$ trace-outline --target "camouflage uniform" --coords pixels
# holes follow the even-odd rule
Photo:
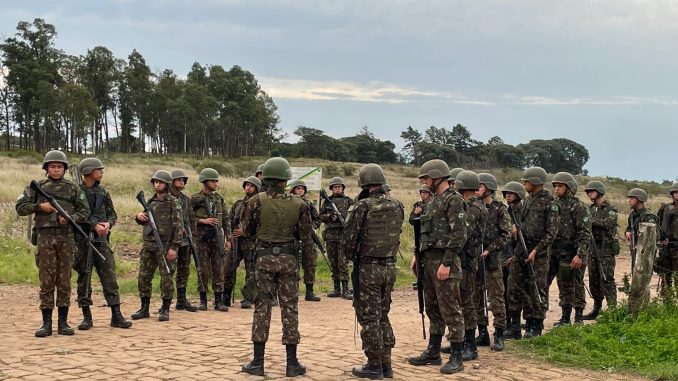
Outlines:
[[[179,247],[177,254],[176,287],[179,290],[185,290],[187,288],[190,271],[191,256],[192,256],[190,244],[187,237],[187,233],[186,231]],[[185,194],[172,188],[172,195],[177,198],[181,205],[182,215],[182,226],[190,226],[191,232],[196,232],[196,222],[192,207],[190,198]]]
[[[480,297],[476,288],[478,265],[478,259],[480,256],[480,250],[483,244],[483,235],[488,219],[487,207],[475,195],[467,201],[466,211],[468,238],[462,251],[461,262],[463,277],[460,285],[461,305],[464,318],[464,326],[465,331],[476,330],[477,326],[477,319],[476,310]]]
[[[660,231],[661,229],[661,241],[669,240],[667,246],[660,246],[660,253],[659,257],[656,261],[656,268],[662,279],[663,287],[662,292],[673,285],[673,278],[678,270],[678,202],[672,202],[661,206],[658,212]]]
[[[225,297],[230,298],[231,292],[235,287],[236,279],[237,269],[241,261],[244,261],[246,282],[249,278],[254,276],[255,270],[255,260],[254,256],[255,240],[253,237],[240,236],[234,239],[235,245],[230,252],[226,255],[224,275],[224,281]],[[242,200],[238,200],[232,205],[230,213],[231,219],[231,231],[239,228],[242,217],[242,213],[244,206],[252,196],[245,196]]]
[[[589,259],[589,287],[595,304],[602,306],[602,302],[605,297],[608,306],[615,306],[617,301],[616,294],[616,285],[614,274],[616,263],[615,257],[619,254],[620,248],[618,240],[616,237],[617,232],[618,214],[616,208],[608,203],[606,200],[600,206],[596,206],[594,202],[590,207],[592,227],[592,231],[597,251],[592,253]],[[603,280],[600,271],[601,266],[607,280]]]
[[[404,210],[400,201],[377,191],[369,194],[367,198],[361,199],[351,206],[348,212],[347,223],[342,244],[343,250],[359,261],[359,285],[354,296],[354,305],[358,322],[361,326],[361,337],[363,349],[369,364],[390,367],[391,361],[391,350],[395,344],[395,337],[388,317],[391,301],[391,295],[397,277],[396,258],[404,216]]]
[[[344,229],[338,219],[333,222],[331,218],[334,213],[329,203],[324,200],[320,208],[320,221],[325,223],[325,229],[323,233],[323,238],[326,243],[327,254],[330,261],[330,266],[332,273],[332,278],[336,285],[340,282],[348,282],[349,277],[348,272],[348,259],[345,254],[341,250],[341,243]],[[331,193],[330,197],[343,217],[345,218],[350,207],[354,201],[349,197],[343,194],[337,195]]]
[[[224,244],[217,242],[216,229],[222,229],[225,240],[230,239],[231,232],[230,227],[231,223],[225,201],[222,196],[215,192],[208,194],[202,190],[191,195],[191,204],[196,220],[208,218],[210,214],[207,209],[208,205],[214,211],[213,215],[217,218],[218,224],[214,226],[197,223],[195,238],[200,253],[201,273],[201,277],[203,284],[198,286],[200,289],[207,290],[209,285],[209,280],[212,279],[212,289],[215,294],[222,294],[224,291],[224,285],[225,259],[220,256],[217,246]]]
[[[425,214],[427,205],[430,201],[429,202],[425,202],[421,200],[412,205],[412,209],[409,216],[408,222],[412,225],[413,225],[416,218],[420,218],[421,215]],[[415,210],[418,206],[423,211],[419,214],[415,214]]]
[[[651,223],[656,224],[658,233],[657,232],[657,237],[661,237],[660,220],[658,216],[653,213],[646,207],[643,206],[637,210],[633,209],[629,215],[627,222],[626,232],[630,232],[634,235],[634,240],[637,245],[638,239],[638,235],[640,223]],[[636,250],[633,247],[632,250]]]

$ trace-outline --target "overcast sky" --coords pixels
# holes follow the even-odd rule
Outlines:
[[[254,73],[263,88],[278,104],[282,127],[291,135],[298,124],[320,129],[335,137],[354,135],[365,125],[379,137],[402,145],[399,134],[410,125],[422,131],[431,125],[450,127],[458,123],[465,124],[479,141],[497,135],[512,145],[535,139],[565,137],[586,145],[591,156],[586,168],[594,175],[656,180],[677,178],[678,144],[678,75],[678,1],[609,0],[591,1],[495,1],[355,0],[349,1],[299,0],[260,1],[254,0],[136,1],[46,0],[0,0],[0,36],[13,36],[17,22],[41,17],[58,28],[57,47],[71,54],[82,54],[98,44],[110,48],[117,57],[125,57],[136,47],[154,71],[169,68],[184,76],[194,61],[230,67],[237,64]]]

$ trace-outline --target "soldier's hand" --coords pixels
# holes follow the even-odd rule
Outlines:
[[[666,246],[668,245],[668,239],[664,239],[666,240],[660,241],[660,243],[661,245]]]
[[[104,223],[98,223],[95,227],[95,229],[99,237],[103,237],[107,235],[109,231],[110,224],[106,222],[102,222]]]
[[[338,218],[336,214],[332,213],[330,217],[331,221],[337,221]]]
[[[416,207],[414,210],[414,214],[417,214],[418,215],[422,213],[422,208],[420,207]]]
[[[488,250],[484,250],[481,255],[481,256],[485,258],[486,257],[489,255],[489,251]]]
[[[537,255],[537,251],[535,250],[533,250],[529,255],[527,259],[526,258],[526,262],[534,263]]]
[[[512,256],[508,258],[507,259],[504,263],[504,266],[509,267],[510,267],[514,259],[514,257]]]
[[[58,217],[59,224],[64,225],[68,224],[68,221],[66,219],[61,216]]]
[[[450,271],[450,267],[442,264],[438,267],[437,276],[438,280],[443,281],[448,279],[449,277]]]
[[[43,203],[38,204],[40,210],[46,213],[54,213],[58,211],[48,202],[45,202]]]
[[[167,253],[167,257],[168,261],[172,261],[176,259],[177,255],[177,254],[176,250],[172,249],[169,249]]]
[[[239,228],[235,229],[234,229],[232,233],[233,237],[238,238],[236,237],[240,237],[244,234],[242,234],[242,230]]]
[[[517,227],[518,226],[514,225],[512,227],[512,236],[514,239],[517,238]]]
[[[218,222],[217,218],[213,217],[209,217],[204,219],[199,220],[200,223],[206,225],[216,226],[218,223]]]
[[[571,263],[571,268],[576,270],[577,269],[581,268],[583,262],[582,259],[579,255],[575,255]]]
[[[227,252],[231,250],[232,246],[231,241],[227,239],[228,240],[225,240],[224,248]]]
[[[148,217],[145,213],[141,212],[136,215],[136,219],[139,221],[144,222],[148,222]]]
[[[632,233],[631,232],[627,232],[626,231],[625,236],[627,240],[627,241],[631,241],[632,237]]]
[[[418,275],[417,272],[417,264],[416,257],[413,256],[411,262],[411,268],[415,277]]]

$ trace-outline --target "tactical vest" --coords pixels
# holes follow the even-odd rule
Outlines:
[[[484,245],[484,249],[487,250],[489,245],[497,239],[501,234],[499,223],[499,213],[502,208],[507,208],[504,204],[498,201],[494,200],[489,204],[487,206],[487,211],[488,211],[486,228],[485,230],[483,243]]]
[[[476,223],[472,230],[469,231],[467,240],[464,246],[464,254],[461,259],[462,259],[462,267],[473,264],[475,269],[475,260],[480,257],[480,251],[483,240],[483,236],[487,223],[487,210],[484,204],[478,198],[473,198],[467,202],[466,212],[468,220],[470,220],[469,215],[476,215]]]
[[[331,195],[330,197],[340,213],[344,219],[347,217],[347,213],[351,203],[351,199],[344,195],[339,196]],[[325,229],[343,229],[342,223],[338,220],[333,222],[329,222],[325,224]],[[326,211],[332,211],[331,207],[329,207],[329,203],[326,203],[325,206]]]
[[[466,204],[458,193],[450,189],[444,193],[435,197],[430,201],[426,211],[420,218],[421,226],[421,234],[420,238],[422,251],[428,249],[446,249],[449,236],[451,232],[449,222],[445,213],[451,202],[457,197],[457,201],[462,203],[464,210],[464,219],[465,217]]]
[[[213,217],[217,219],[217,228],[222,228],[222,223],[224,211],[222,208],[222,198],[218,193],[214,192],[208,195],[202,192],[199,192],[192,195],[191,200],[191,204],[193,205],[194,215],[197,219],[204,219],[209,217]],[[201,233],[214,228],[210,225],[197,224],[197,228]]]
[[[360,255],[363,257],[395,257],[399,246],[404,211],[400,203],[391,198],[382,195],[375,197],[371,197],[358,201],[367,205],[368,209],[362,229],[361,237]]]
[[[63,178],[56,181],[47,178],[39,182],[41,188],[48,194],[54,197],[57,203],[71,216],[75,210],[75,198],[77,198],[79,187],[74,183]],[[41,211],[36,211],[34,219],[36,228],[57,227],[65,227],[65,225],[61,225],[58,220],[58,213],[45,213]],[[37,194],[36,204],[47,202],[47,200],[39,194]]]
[[[665,206],[662,218],[662,229],[666,234],[670,241],[678,241],[678,206],[674,203]]]
[[[522,229],[525,240],[529,242],[537,242],[541,240],[546,233],[548,215],[551,209],[558,210],[558,207],[548,191],[543,191],[535,195],[529,195],[526,199],[523,207],[521,211]]]
[[[85,195],[90,208],[91,213],[88,220],[89,224],[80,225],[86,233],[90,233],[90,224],[108,220],[106,205],[107,191],[97,184],[91,188],[87,188],[83,185],[80,186]],[[95,233],[95,239],[99,238]]]
[[[554,241],[553,246],[554,248],[564,250],[570,252],[576,250],[576,245],[575,241],[576,237],[576,222],[574,219],[574,209],[578,201],[579,200],[572,196],[567,196],[566,198],[559,200],[560,206],[560,222],[557,235]]]
[[[290,197],[272,198],[265,192],[258,193],[261,205],[260,212],[260,221],[257,230],[257,240],[272,243],[286,243],[294,240],[294,231],[299,219],[299,212],[303,201],[297,197]]]

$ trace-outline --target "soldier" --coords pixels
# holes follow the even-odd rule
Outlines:
[[[452,350],[448,362],[440,369],[441,373],[452,374],[463,370],[462,349],[464,331],[464,319],[461,309],[461,300],[459,287],[462,276],[461,257],[467,238],[466,205],[462,197],[450,187],[448,180],[451,171],[445,162],[437,158],[426,162],[421,168],[419,177],[435,196],[427,207],[426,213],[421,217],[421,254],[424,259],[424,292],[426,312],[430,322],[430,334],[428,347],[419,356],[407,358],[411,365],[443,364],[440,354],[441,341],[447,327],[449,331],[449,338],[452,343]],[[416,275],[416,262],[413,257],[411,268]]]
[[[506,327],[506,318],[505,291],[502,268],[503,258],[511,233],[510,219],[506,205],[494,199],[497,188],[497,179],[489,173],[479,173],[480,187],[476,194],[487,208],[488,216],[486,228],[484,232],[482,258],[480,266],[484,266],[484,279],[487,292],[487,298],[486,302],[490,304],[493,316],[494,332],[494,342],[490,348],[495,351],[504,351],[504,331]],[[481,295],[477,298],[478,306],[477,310],[479,335],[476,339],[477,344],[481,346],[490,346],[489,334],[487,329],[489,317],[483,311],[488,307],[482,304],[483,300]],[[475,289],[480,290],[480,284]],[[477,278],[481,281],[481,277]]]
[[[548,248],[553,242],[558,232],[560,208],[549,192],[543,188],[548,176],[542,167],[530,167],[523,172],[522,179],[525,188],[528,193],[519,217],[525,242],[528,251],[527,260],[534,270],[534,274],[528,265],[523,269],[520,258],[526,254],[520,244],[513,258],[509,278],[509,290],[516,292],[513,296],[509,295],[509,310],[512,314],[511,318],[514,325],[520,322],[520,308],[523,307],[523,314],[527,322],[525,338],[540,336],[543,330],[543,322],[548,306],[548,298],[547,279],[549,268],[549,261]],[[527,298],[527,304],[522,303]]]
[[[80,186],[86,197],[91,213],[86,224],[82,225],[84,232],[88,234],[100,253],[104,256],[105,261],[98,256],[91,252],[86,240],[78,240],[78,250],[74,266],[78,274],[77,283],[77,296],[78,304],[83,313],[83,321],[78,325],[78,330],[87,330],[93,327],[93,322],[90,307],[93,303],[91,297],[91,275],[93,267],[96,268],[107,304],[111,309],[111,327],[128,328],[132,326],[132,322],[126,321],[120,310],[120,299],[115,271],[115,258],[108,244],[110,231],[117,221],[117,215],[113,206],[111,197],[107,190],[99,185],[104,173],[104,164],[97,158],[85,158],[78,164],[79,174],[83,176]]]
[[[615,256],[619,254],[620,247],[617,237],[617,209],[608,203],[605,197],[606,189],[604,184],[599,181],[591,181],[586,184],[585,190],[592,203],[589,208],[591,214],[593,247],[592,254],[589,259],[589,286],[594,302],[593,310],[588,314],[583,316],[583,320],[595,320],[602,307],[602,302],[605,297],[608,306],[616,306],[616,283],[614,278],[615,262]]]
[[[514,261],[513,252],[519,246],[516,226],[513,218],[520,215],[522,207],[522,202],[526,197],[527,193],[524,186],[517,182],[512,181],[505,184],[503,188],[502,193],[508,204],[508,208],[507,212],[510,218],[512,239],[507,251],[502,254],[502,268],[505,291],[505,304],[507,312],[507,329],[504,333],[505,339],[522,339],[520,315],[521,316],[523,305],[528,305],[529,301],[526,299],[529,294],[529,285],[525,289],[525,283],[521,284],[517,282],[509,283],[510,273],[515,265],[515,271],[522,271],[522,279],[529,279],[529,270],[527,264],[519,260]],[[510,298],[514,299],[513,303],[509,303]],[[511,290],[509,286],[517,287]],[[513,310],[508,309],[511,304]]]
[[[286,183],[291,177],[291,167],[285,158],[275,157],[266,161],[262,171],[268,191],[254,195],[245,205],[243,212],[242,229],[245,236],[256,237],[256,291],[252,291],[256,296],[252,328],[252,340],[254,344],[254,356],[252,361],[243,365],[242,371],[253,375],[264,376],[264,353],[269,334],[271,315],[271,302],[277,287],[280,302],[282,323],[282,342],[286,347],[287,360],[286,377],[293,377],[305,374],[306,368],[297,360],[297,346],[300,340],[298,328],[298,268],[295,245],[295,230],[303,244],[302,249],[309,251],[312,231],[310,214],[302,200],[285,192]]]
[[[223,245],[225,253],[231,249],[231,238],[230,221],[225,201],[221,195],[217,193],[219,178],[218,172],[211,168],[204,168],[199,174],[199,182],[203,184],[202,190],[191,195],[191,203],[197,223],[196,239],[200,255],[202,285],[199,285],[200,293],[200,310],[207,310],[207,292],[210,276],[212,280],[212,288],[214,295],[214,309],[218,311],[229,311],[225,304],[224,291],[224,264],[225,258],[221,256],[218,245]],[[220,231],[225,241],[220,243]]]
[[[301,262],[301,266],[303,270],[303,278],[306,290],[305,297],[305,301],[321,301],[320,297],[316,296],[313,290],[316,272],[317,256],[314,242],[310,242],[311,248],[306,249],[298,248],[302,251]],[[307,209],[310,213],[312,224],[314,230],[320,227],[320,220],[318,212],[313,205],[306,198],[307,188],[305,183],[300,180],[295,180],[289,184],[290,192],[291,193],[301,198],[306,205]],[[311,256],[304,256],[303,253],[307,253]]]
[[[176,310],[185,310],[191,312],[195,312],[199,309],[190,303],[186,297],[186,290],[190,271],[191,253],[191,248],[187,236],[188,232],[186,230],[184,237],[179,247],[177,261],[176,281],[177,295]],[[171,170],[172,180],[172,185],[170,188],[170,193],[181,202],[182,212],[182,226],[190,226],[191,232],[196,231],[195,220],[190,202],[190,198],[183,192],[188,181],[188,177],[183,170],[179,169]]]
[[[425,213],[426,207],[431,199],[431,191],[426,186],[422,185],[419,189],[419,193],[422,200],[416,202],[413,206],[412,210],[409,217],[409,223],[413,225],[415,219],[421,217],[421,215]]]
[[[575,308],[575,324],[583,324],[583,311],[586,304],[583,275],[585,271],[585,266],[591,238],[591,219],[589,208],[575,196],[578,186],[573,176],[566,172],[559,172],[554,175],[552,182],[555,194],[560,204],[560,221],[556,238],[553,243],[551,255],[558,258],[559,265],[557,275],[557,279],[562,316],[555,326],[560,326],[570,324],[572,308]]]
[[[640,223],[652,223],[656,224],[658,233],[657,235],[661,240],[659,217],[644,206],[648,199],[647,194],[643,189],[637,188],[632,188],[627,194],[627,202],[631,209],[631,213],[629,214],[627,227],[625,233],[626,238],[632,245],[631,249],[632,261],[632,271],[635,264],[635,249],[634,244],[637,246]]]
[[[327,253],[331,269],[334,288],[333,292],[329,293],[327,297],[341,297],[348,300],[352,300],[352,296],[348,287],[348,261],[345,254],[341,250],[340,243],[343,237],[343,233],[344,227],[328,202],[324,200],[320,208],[320,219],[325,225],[325,229],[323,235],[327,248]],[[345,218],[348,210],[354,201],[349,197],[344,194],[345,184],[342,178],[338,177],[333,177],[329,182],[330,198],[337,208],[342,217]]]
[[[226,256],[224,286],[224,301],[226,306],[230,306],[231,294],[235,286],[237,268],[242,260],[245,266],[245,283],[250,277],[254,277],[255,265],[254,251],[255,239],[243,236],[240,226],[242,219],[242,213],[245,203],[261,190],[261,183],[259,179],[253,175],[244,180],[242,185],[245,195],[243,199],[237,201],[232,205],[230,215],[232,216],[231,225],[233,240],[233,250]],[[240,302],[242,310],[251,308],[252,301],[244,297]]]
[[[260,164],[257,168],[257,169],[254,176],[258,179],[263,183],[263,170],[264,164]]]
[[[387,197],[390,196],[391,188],[389,184],[384,184],[382,187],[384,191],[384,193]]]
[[[459,167],[457,167],[450,170],[450,176],[451,177],[447,178],[451,188],[452,187],[454,190],[455,182],[457,175],[463,171],[464,171],[464,169]]]
[[[673,275],[678,271],[678,217],[678,187],[678,181],[674,181],[669,191],[672,201],[671,203],[663,204],[658,212],[661,239],[660,254],[656,264],[658,273],[660,274],[662,281],[662,293],[672,286]],[[608,305],[610,303],[608,298]]]
[[[74,234],[73,229],[51,204],[35,190],[28,186],[17,200],[15,208],[19,216],[34,214],[35,229],[31,238],[32,244],[37,245],[36,262],[39,271],[40,287],[39,293],[43,324],[35,333],[35,337],[46,337],[52,335],[52,313],[55,303],[54,294],[56,290],[56,305],[58,309],[58,334],[63,335],[73,335],[74,331],[68,324],[67,320],[70,303],[72,254],[75,250]],[[62,151],[52,150],[45,155],[41,168],[46,171],[47,178],[39,181],[40,187],[48,194],[57,198],[62,208],[74,218],[77,223],[86,223],[91,213],[85,195],[77,185],[63,178],[68,166],[66,155]]]
[[[152,281],[155,271],[159,269],[161,279],[160,283],[162,304],[158,318],[159,321],[169,321],[169,311],[174,291],[173,278],[176,267],[176,261],[177,251],[183,239],[184,229],[182,224],[183,218],[181,204],[169,191],[172,181],[170,172],[163,170],[157,170],[151,179],[155,193],[147,202],[157,227],[160,238],[163,242],[169,242],[166,257],[156,242],[153,231],[149,223],[149,218],[146,213],[141,212],[136,215],[135,220],[139,225],[143,225],[143,244],[140,256],[138,280],[138,287],[141,300],[141,307],[136,313],[132,314],[132,319],[136,320],[151,317],[149,312],[152,287]],[[169,267],[169,274],[166,268]]]
[[[393,378],[391,351],[395,344],[395,337],[388,317],[391,301],[391,296],[397,276],[396,259],[404,217],[404,208],[400,202],[386,195],[383,189],[385,179],[382,168],[375,164],[366,164],[361,169],[359,175],[359,184],[364,191],[360,195],[357,202],[351,206],[348,212],[347,225],[342,243],[343,250],[359,262],[358,280],[354,295],[354,306],[358,322],[362,328],[360,333],[367,362],[364,366],[352,368],[352,374],[360,378],[381,379],[382,377]]]

